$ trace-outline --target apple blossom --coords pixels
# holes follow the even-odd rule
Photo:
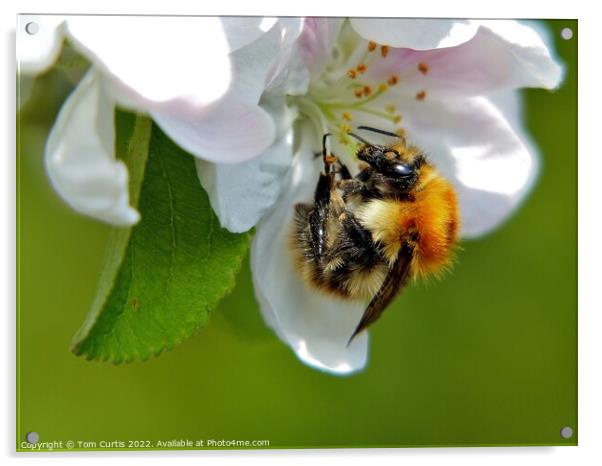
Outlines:
[[[465,238],[482,235],[497,227],[513,212],[530,189],[537,174],[538,160],[521,128],[516,90],[523,87],[553,88],[559,85],[562,71],[537,33],[529,27],[514,21],[479,21],[367,19],[344,21],[336,19],[307,19],[303,33],[297,42],[299,54],[309,70],[310,80],[306,93],[288,98],[288,104],[300,114],[299,144],[283,192],[274,208],[259,222],[252,246],[252,266],[255,289],[265,320],[305,363],[325,371],[342,374],[361,370],[367,362],[368,336],[366,331],[346,345],[364,310],[366,304],[338,301],[310,288],[301,279],[287,251],[294,203],[312,201],[322,161],[312,156],[320,147],[320,136],[328,132],[335,134],[331,150],[351,168],[355,167],[356,143],[345,134],[354,126],[363,125],[399,132],[425,150],[430,160],[457,189],[462,221],[461,235]]]
[[[127,168],[114,157],[113,109],[116,104],[148,114],[174,141],[197,158],[197,172],[223,227],[237,233],[257,227],[251,250],[254,287],[265,320],[304,363],[332,373],[345,374],[362,369],[367,362],[368,334],[363,332],[347,347],[347,341],[364,311],[364,304],[336,301],[306,286],[294,267],[287,247],[294,203],[311,201],[322,162],[313,155],[320,150],[322,134],[333,133],[331,150],[354,171],[357,144],[346,135],[355,126],[366,125],[396,132],[424,149],[433,165],[453,184],[459,197],[463,238],[476,237],[495,229],[516,209],[534,183],[538,167],[538,157],[521,126],[519,89],[526,87],[556,88],[561,82],[562,70],[536,29],[515,21],[497,21],[342,18],[152,18],[31,17],[20,17],[21,24],[35,20],[41,23],[42,46],[35,36],[18,35],[21,73],[41,72],[51,66],[58,54],[63,36],[92,62],[92,68],[66,101],[49,138],[46,154],[47,170],[56,192],[77,211],[116,225],[133,225],[140,216],[129,203]]]

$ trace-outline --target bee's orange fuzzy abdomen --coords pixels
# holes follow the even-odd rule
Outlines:
[[[416,192],[411,214],[400,219],[400,223],[407,222],[409,218],[414,223],[418,236],[413,267],[414,275],[423,276],[433,274],[437,275],[451,264],[453,248],[457,242],[460,222],[457,199],[454,189],[444,178],[436,177],[430,181],[427,189]]]

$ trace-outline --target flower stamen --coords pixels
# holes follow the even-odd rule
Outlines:
[[[351,126],[347,123],[344,123],[340,125],[340,130],[344,133],[348,133],[352,130]]]
[[[389,46],[385,45],[381,45],[380,49],[381,55],[384,58],[388,55],[389,51]]]
[[[376,42],[370,41],[368,45],[368,49],[371,53],[372,52],[376,49],[377,45]]]
[[[397,84],[399,80],[397,76],[393,75],[388,79],[387,83],[391,86],[393,86]]]
[[[427,95],[425,90],[422,90],[416,94],[415,98],[419,101],[424,101]]]
[[[425,75],[428,73],[429,69],[428,65],[426,63],[422,62],[420,63],[419,63],[417,67],[420,72],[424,75]]]
[[[355,79],[356,77],[356,70],[352,69],[349,69],[347,72],[347,76],[352,79]]]

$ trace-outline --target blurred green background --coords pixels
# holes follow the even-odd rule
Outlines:
[[[38,432],[42,441],[213,439],[269,440],[271,448],[318,447],[465,445],[576,445],[577,434],[577,21],[556,20],[546,22],[558,54],[566,65],[566,81],[558,91],[525,90],[525,122],[542,154],[542,170],[534,191],[516,215],[500,229],[479,241],[466,242],[454,271],[442,281],[410,288],[397,300],[382,323],[371,328],[371,352],[366,370],[350,377],[336,377],[308,368],[265,326],[254,299],[248,261],[244,263],[237,286],[214,313],[208,326],[173,350],[147,362],[119,366],[87,361],[70,353],[68,344],[85,317],[94,292],[109,227],[75,214],[61,203],[50,187],[43,169],[43,144],[58,108],[72,86],[61,72],[51,72],[40,80],[29,103],[24,107],[19,121],[18,205],[18,443],[31,431]],[[576,432],[571,439],[562,439],[559,431],[568,425]],[[570,40],[562,40],[559,31],[568,26],[576,35]]]

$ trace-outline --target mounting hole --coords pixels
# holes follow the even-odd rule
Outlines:
[[[36,432],[28,432],[25,437],[26,441],[31,444],[35,444],[39,442],[39,434]]]
[[[562,39],[567,40],[568,40],[572,39],[573,35],[573,31],[571,28],[565,27],[567,28],[563,28],[560,33]]]
[[[570,426],[566,426],[562,428],[560,432],[561,437],[565,439],[570,439],[573,435],[573,430]]]
[[[28,34],[33,35],[37,34],[39,31],[39,27],[38,23],[34,22],[30,22],[26,24],[25,29],[25,30]]]

